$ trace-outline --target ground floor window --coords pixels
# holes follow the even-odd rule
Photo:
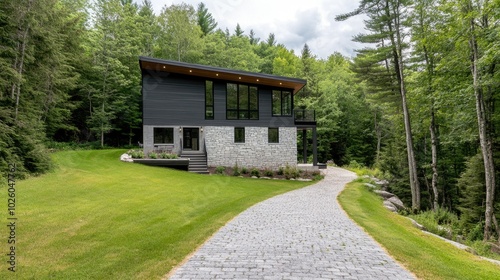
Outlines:
[[[268,143],[279,143],[279,128],[268,128]]]
[[[245,128],[243,127],[235,127],[234,130],[234,142],[237,143],[245,143]]]
[[[155,127],[154,130],[154,144],[172,144],[174,143],[173,128],[169,128]]]

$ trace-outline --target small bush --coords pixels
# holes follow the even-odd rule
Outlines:
[[[273,171],[269,169],[265,169],[264,171],[264,175],[268,177],[273,177],[274,173]]]
[[[258,169],[254,168],[252,169],[250,174],[253,176],[260,177],[260,171]]]
[[[158,155],[156,153],[152,152],[151,151],[148,155],[149,158],[152,159],[157,159],[158,157]]]
[[[241,172],[243,174],[248,174],[249,172],[247,168],[246,167],[242,167]]]
[[[216,174],[224,174],[226,168],[223,166],[217,166],[215,170]]]
[[[235,164],[235,166],[233,168],[233,176],[240,176],[241,174],[240,170],[237,164]]]
[[[277,175],[281,175],[280,176],[284,175],[284,168],[283,167],[279,167],[278,172],[277,170]]]
[[[143,150],[129,150],[127,153],[134,159],[140,159],[144,158],[144,154]]]
[[[158,157],[162,159],[176,159],[178,158],[177,154],[163,152],[159,154]]]
[[[298,168],[289,166],[290,165],[286,165],[284,170],[284,174],[286,179],[297,178],[300,176],[300,170]]]

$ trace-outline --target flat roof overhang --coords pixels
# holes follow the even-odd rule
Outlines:
[[[267,74],[250,72],[209,66],[205,65],[187,63],[140,56],[139,61],[141,70],[148,70],[174,73],[198,77],[202,77],[208,79],[216,79],[240,83],[270,86],[270,87],[292,89],[294,95],[304,87],[307,80],[279,76]]]

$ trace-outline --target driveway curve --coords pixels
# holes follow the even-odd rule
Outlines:
[[[355,174],[344,169],[327,167],[325,179],[313,185],[277,196],[256,204],[240,214],[222,228],[196,252],[192,255],[190,259],[175,271],[170,279],[315,279],[416,279],[397,263],[369,236],[352,221],[347,216],[337,202],[337,196],[347,183],[356,178]]]

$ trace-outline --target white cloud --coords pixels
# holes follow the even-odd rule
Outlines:
[[[183,2],[191,5],[196,8],[200,2],[204,3],[218,24],[218,28],[225,30],[227,27],[232,34],[238,22],[247,35],[252,28],[261,41],[267,39],[270,33],[274,33],[277,41],[294,50],[296,54],[300,54],[302,47],[307,43],[314,54],[321,58],[325,58],[336,51],[350,57],[355,55],[354,50],[363,47],[358,43],[352,42],[352,37],[364,31],[363,16],[358,16],[339,23],[334,20],[336,15],[350,12],[358,7],[359,1],[339,0],[334,1],[320,0],[299,1],[295,0],[254,0],[250,1],[238,0],[206,0],[202,1],[196,0],[151,0],[156,13],[160,12],[162,7],[166,5],[179,4]]]

